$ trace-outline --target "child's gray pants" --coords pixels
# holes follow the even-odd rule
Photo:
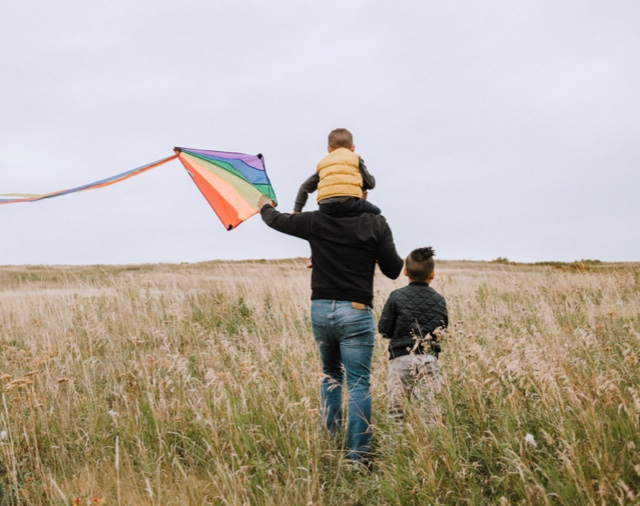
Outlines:
[[[389,415],[398,421],[404,418],[403,403],[410,399],[416,404],[416,408],[427,423],[433,425],[436,421],[438,411],[435,401],[435,397],[441,390],[441,379],[436,356],[425,354],[410,354],[391,359],[389,363],[388,378],[388,405]]]

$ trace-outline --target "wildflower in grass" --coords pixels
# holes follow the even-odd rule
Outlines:
[[[534,447],[537,447],[537,443],[533,435],[529,433],[527,433],[525,437],[525,442],[530,445]]]
[[[0,430],[0,440],[4,440],[7,439],[8,435],[7,431],[6,430],[2,430],[1,432]]]
[[[74,505],[78,505],[78,506],[82,505],[89,506],[104,504],[104,498],[96,497],[95,496],[90,498],[86,498],[76,497],[73,503]]]

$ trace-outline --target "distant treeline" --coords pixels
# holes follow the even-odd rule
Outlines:
[[[548,266],[562,269],[573,268],[580,270],[588,269],[589,267],[600,266],[604,264],[602,261],[593,259],[582,259],[571,262],[551,261],[546,261],[529,263],[521,262],[514,262],[504,257],[499,257],[491,261],[491,263],[510,265],[523,265],[544,266]]]

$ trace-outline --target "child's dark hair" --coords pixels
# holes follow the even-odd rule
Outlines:
[[[331,131],[328,137],[328,146],[333,149],[337,149],[341,147],[350,149],[353,145],[353,137],[350,131],[344,128],[338,128]]]
[[[407,257],[405,263],[408,276],[411,280],[422,281],[428,279],[434,269],[435,262],[434,261],[435,252],[432,247],[415,248]]]

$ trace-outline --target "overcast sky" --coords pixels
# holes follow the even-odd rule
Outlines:
[[[0,12],[0,192],[43,193],[90,183],[171,155],[174,146],[263,154],[282,212],[290,212],[298,187],[326,152],[326,136],[331,129],[344,126],[353,132],[357,150],[378,182],[369,199],[384,211],[402,257],[415,247],[432,245],[440,259],[490,260],[501,257],[523,262],[558,260],[640,261],[640,4],[637,0],[433,1],[324,1],[112,0],[108,1],[4,2]],[[309,255],[307,243],[270,230],[257,215],[230,232],[226,231],[177,160],[114,186],[34,203],[0,205],[0,264],[66,264],[192,262],[216,259],[286,258]],[[305,210],[317,209],[313,197]]]

